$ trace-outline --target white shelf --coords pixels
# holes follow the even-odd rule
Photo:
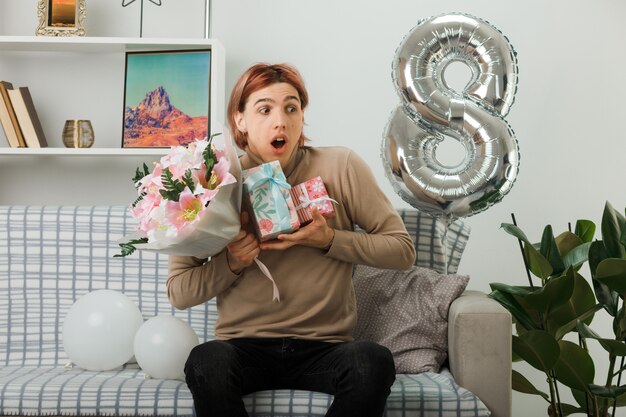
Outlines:
[[[54,155],[63,156],[162,156],[166,154],[170,148],[86,148],[64,148],[48,147],[46,148],[0,148],[0,155],[14,155],[35,156],[39,155],[44,156],[50,156]]]
[[[27,52],[62,52],[93,53],[97,54],[133,51],[168,50],[187,50],[196,46],[200,49],[215,46],[218,41],[211,39],[195,39],[147,38],[92,37],[59,37],[37,36],[0,36],[0,51]]]

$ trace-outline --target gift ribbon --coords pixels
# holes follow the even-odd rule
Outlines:
[[[251,191],[269,181],[269,188],[273,199],[276,204],[276,208],[277,214],[281,222],[281,226],[289,227],[291,225],[289,208],[286,201],[285,197],[282,193],[281,188],[288,190],[291,189],[291,185],[287,183],[286,179],[282,171],[274,172],[271,165],[267,163],[261,165],[259,170],[251,174],[245,179],[244,183],[250,192]]]
[[[258,258],[258,256],[253,259],[263,274],[272,282],[273,288],[273,297],[272,301],[276,301],[280,302],[280,298],[279,291],[274,279],[269,270]]]
[[[338,204],[338,202],[330,197],[326,196],[319,197],[311,200],[308,196],[308,192],[307,194],[298,196],[300,201],[301,201],[301,204],[296,207],[296,210],[300,210],[300,209],[309,207],[310,205],[319,203],[325,201],[330,201],[336,203],[334,204]]]

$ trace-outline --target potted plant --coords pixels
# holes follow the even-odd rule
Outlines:
[[[520,373],[514,370],[512,376],[513,390],[540,396],[548,402],[548,415],[561,417],[576,413],[597,417],[614,416],[615,408],[626,405],[626,387],[621,380],[626,352],[626,310],[623,305],[626,289],[626,218],[606,202],[601,223],[601,240],[594,240],[596,225],[590,220],[577,220],[574,232],[569,230],[555,236],[551,225],[545,226],[540,243],[532,243],[516,224],[502,223],[502,229],[519,240],[529,282],[528,285],[514,286],[502,283],[492,283],[490,297],[496,300],[512,314],[515,330],[512,341],[514,361],[522,360],[546,375],[548,393],[537,388]],[[595,314],[603,308],[613,319],[613,334],[610,338],[599,335],[590,326]],[[589,343],[599,343],[607,354],[608,370],[605,378],[596,375],[594,361],[588,350]],[[560,391],[565,387],[571,391],[578,405],[561,403]],[[591,278],[590,283],[579,271],[588,262]]]

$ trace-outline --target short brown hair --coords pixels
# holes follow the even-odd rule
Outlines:
[[[238,130],[235,121],[235,113],[244,111],[246,103],[250,95],[256,91],[276,83],[287,83],[293,86],[299,94],[301,109],[304,110],[308,103],[308,93],[304,84],[304,81],[298,70],[288,64],[277,64],[257,63],[250,67],[240,76],[232,90],[227,109],[227,119],[236,145],[243,150],[247,145],[247,135]],[[302,133],[299,140],[301,146],[307,138]]]

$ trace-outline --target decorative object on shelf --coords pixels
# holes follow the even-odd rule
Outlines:
[[[62,134],[62,139],[65,146],[69,148],[88,148],[93,145],[95,137],[93,128],[90,120],[66,120]]]
[[[143,23],[143,12],[144,0],[140,0],[140,37],[142,37]],[[137,0],[122,0],[122,7],[126,7],[130,5],[136,1]],[[157,6],[161,6],[163,1],[159,0],[147,0]]]
[[[38,7],[37,12],[39,23],[36,31],[36,35],[51,36],[85,36],[86,4],[86,0],[38,0]]]
[[[127,52],[124,101],[123,133],[122,148],[167,147],[190,144],[195,140],[207,137],[210,130],[209,108],[211,55],[211,50],[189,50],[179,51]]]
[[[396,192],[407,202],[416,208],[448,222],[483,211],[499,201],[510,191],[517,177],[519,161],[519,150],[513,131],[504,118],[513,104],[518,79],[516,55],[507,38],[496,28],[484,20],[461,13],[453,13],[431,17],[420,21],[403,40],[396,51],[392,66],[392,78],[402,103],[392,112],[383,136],[382,155],[386,173]],[[437,157],[437,148],[445,140],[456,140],[463,146],[465,153],[462,161],[454,166],[443,165]],[[471,71],[471,79],[462,91],[453,91],[445,78],[447,67],[454,62],[465,64]]]

